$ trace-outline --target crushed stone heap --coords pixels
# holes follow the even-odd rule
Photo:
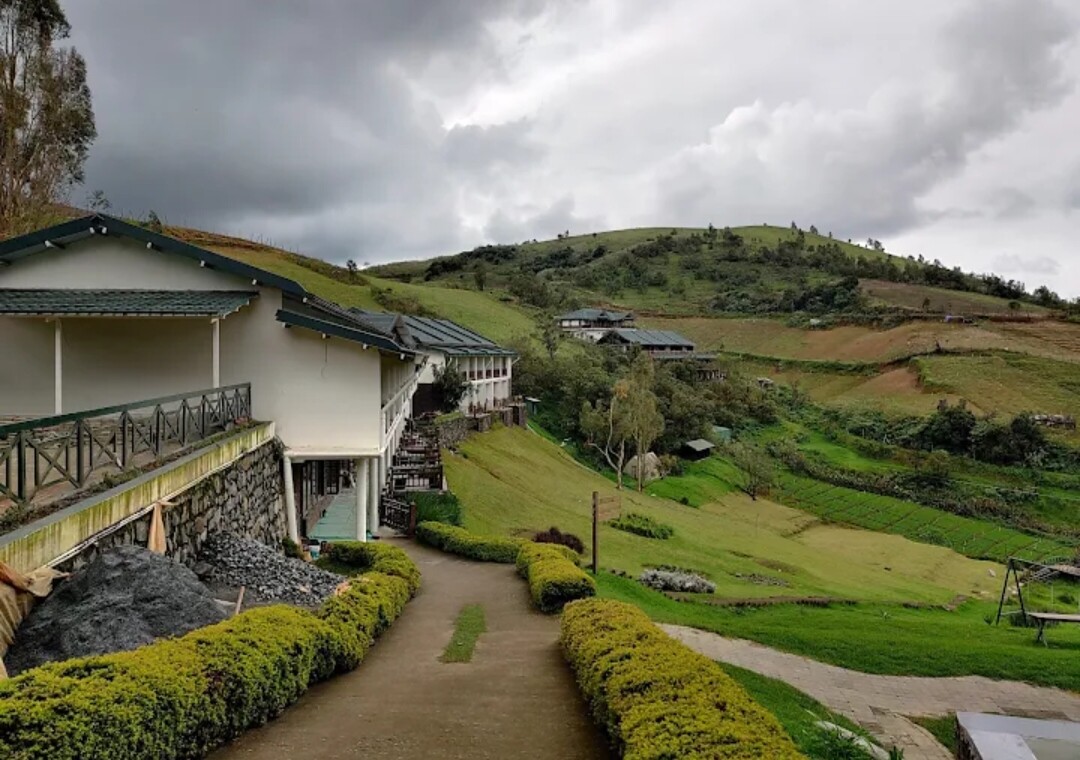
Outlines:
[[[281,553],[255,540],[228,533],[218,533],[209,537],[203,546],[196,569],[200,577],[208,581],[234,587],[246,586],[246,592],[259,600],[285,602],[301,606],[317,605],[330,596],[344,580],[341,576],[323,570],[301,560],[286,557]]]
[[[56,587],[52,594],[35,607],[16,632],[14,643],[4,659],[11,676],[47,662],[134,649],[161,637],[177,636],[224,619],[227,613],[192,571],[177,561],[137,546],[122,546],[109,549]]]

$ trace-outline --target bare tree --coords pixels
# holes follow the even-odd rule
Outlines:
[[[96,132],[84,60],[74,48],[56,46],[57,41],[69,36],[70,26],[57,0],[0,0],[0,234],[9,235],[25,231],[39,224],[53,203],[62,198],[71,186],[82,181],[85,159]]]
[[[622,490],[622,479],[629,433],[627,428],[624,410],[625,402],[629,393],[629,383],[625,380],[619,380],[612,389],[612,397],[605,407],[603,403],[598,401],[595,406],[587,401],[583,402],[580,418],[580,425],[586,436],[586,443],[601,453],[610,467],[616,472],[616,488]]]
[[[737,443],[730,446],[730,454],[735,464],[742,474],[742,481],[738,486],[755,501],[759,495],[767,493],[775,480],[775,469],[771,458],[764,452],[758,448],[745,444]]]
[[[626,428],[635,445],[637,490],[644,491],[645,457],[657,437],[663,432],[665,421],[660,411],[657,397],[653,391],[654,370],[652,358],[642,352],[634,361],[631,367],[625,408]]]

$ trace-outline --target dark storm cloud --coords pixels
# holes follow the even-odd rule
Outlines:
[[[518,0],[471,0],[467,3],[420,0],[303,3],[238,0],[182,3],[141,0],[100,0],[69,5],[74,41],[88,61],[99,135],[87,166],[87,189],[103,189],[118,210],[141,215],[151,208],[171,222],[237,230],[244,225],[294,244],[331,246],[314,252],[340,258],[368,245],[379,248],[357,254],[379,259],[387,245],[428,247],[457,237],[460,225],[453,211],[453,184],[464,173],[484,174],[490,164],[537,156],[538,149],[523,142],[526,128],[444,130],[438,113],[411,90],[407,76],[435,65],[448,67],[443,86],[454,89],[454,70],[471,71],[490,62],[487,21],[509,14],[530,15],[540,4]],[[388,231],[414,223],[441,226],[421,234]]]

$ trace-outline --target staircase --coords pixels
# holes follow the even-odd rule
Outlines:
[[[444,478],[437,430],[431,415],[410,419],[392,462],[387,487],[381,497],[381,517],[383,523],[399,531],[410,533],[415,526],[412,503],[408,496],[409,492],[440,491],[444,489]]]

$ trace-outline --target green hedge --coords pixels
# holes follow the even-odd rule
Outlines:
[[[665,539],[670,538],[674,533],[674,529],[669,525],[662,523],[647,515],[633,512],[628,512],[607,523],[613,528],[648,538]]]
[[[406,581],[411,595],[415,594],[420,585],[420,571],[404,551],[392,545],[378,542],[341,541],[328,544],[324,555],[338,566],[344,565],[365,572],[375,572],[398,577]]]
[[[199,758],[247,729],[265,723],[296,701],[309,685],[357,666],[375,638],[397,617],[418,586],[420,574],[404,552],[390,545],[360,550],[347,545],[337,551],[357,567],[379,568],[353,578],[349,587],[313,612],[283,605],[250,609],[231,619],[173,639],[160,640],[135,651],[70,660],[35,668],[0,684],[0,757],[12,760],[94,760]]]
[[[540,610],[547,613],[558,612],[567,603],[574,600],[594,596],[597,590],[593,579],[578,566],[578,556],[573,550],[561,545],[528,542],[521,548],[516,561],[518,571],[528,582],[533,601]]]
[[[637,607],[610,600],[585,600],[572,603],[563,611],[561,643],[566,657],[598,722],[606,729],[614,745],[627,760],[665,760],[688,758],[797,760],[803,758],[775,717],[751,699],[716,663],[667,636]]]
[[[416,526],[416,537],[420,542],[450,553],[476,560],[511,564],[515,562],[523,540],[492,536],[478,536],[460,527],[434,522],[422,522]]]

